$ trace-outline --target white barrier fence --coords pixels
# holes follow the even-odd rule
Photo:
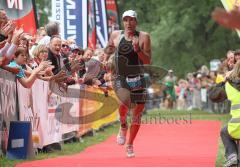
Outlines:
[[[112,104],[116,101],[116,97],[113,91],[110,90],[108,99],[104,100],[102,98],[105,94],[99,89],[85,86],[73,85],[70,88],[76,91],[85,90],[97,93],[95,100],[81,99],[72,96],[64,97],[55,94],[50,91],[48,82],[40,80],[35,81],[31,89],[25,89],[18,81],[16,85],[15,76],[8,72],[0,70],[0,117],[1,121],[0,126],[0,137],[1,149],[5,151],[6,149],[8,132],[10,121],[18,120],[23,121],[30,121],[32,125],[32,136],[35,149],[36,148],[42,148],[42,147],[53,143],[57,143],[63,140],[62,135],[73,132],[78,135],[82,135],[91,129],[97,129],[106,124],[116,121],[118,117],[117,114],[116,105],[111,105],[103,104],[108,102]],[[108,106],[107,110],[113,110],[107,116],[99,117],[99,111],[95,121],[95,119],[91,122],[84,123],[84,116],[91,114],[103,106]],[[71,104],[71,108],[65,105],[65,103]],[[103,116],[105,112],[100,112]]]

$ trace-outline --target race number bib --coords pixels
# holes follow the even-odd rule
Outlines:
[[[137,76],[135,77],[126,77],[126,81],[131,91],[141,90],[144,89],[144,84],[142,80],[144,79],[140,77],[142,76]]]

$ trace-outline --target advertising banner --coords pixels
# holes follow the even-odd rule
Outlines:
[[[65,39],[72,39],[76,40],[77,45],[84,49],[87,47],[87,30],[88,26],[87,17],[87,0],[52,0],[52,11],[53,17],[52,15],[53,20],[58,21],[60,24],[61,33],[61,37]]]
[[[0,1],[0,7],[5,10],[7,15],[10,20],[14,20],[17,24],[18,27],[23,27],[24,31],[30,33],[31,35],[35,35],[36,33],[37,25],[37,21],[35,13],[35,4],[34,0],[2,0],[4,1]]]

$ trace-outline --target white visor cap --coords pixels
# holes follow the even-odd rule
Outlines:
[[[137,19],[137,13],[135,11],[131,10],[128,10],[124,12],[122,16],[122,19],[124,19],[124,17],[128,17],[126,16],[132,17]]]

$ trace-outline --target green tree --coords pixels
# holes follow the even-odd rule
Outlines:
[[[51,1],[47,0],[35,0],[37,11],[36,11],[37,13],[38,23],[40,27],[43,26],[48,23],[49,19],[48,21],[48,17],[52,15],[51,12]]]
[[[225,29],[216,24],[211,18],[211,13],[215,7],[222,6],[221,1],[211,0],[200,1],[192,0],[171,0],[167,1],[163,0],[157,0],[139,1],[131,0],[125,1],[119,0],[118,2],[120,14],[124,11],[130,9],[136,10],[138,14],[138,23],[139,29],[150,33],[152,38],[153,60],[153,64],[160,65],[168,69],[173,69],[179,76],[183,76],[188,72],[195,71],[203,64],[209,65],[209,60],[216,58],[223,58],[228,50],[238,48],[238,44],[239,38],[235,32],[230,30]]]

